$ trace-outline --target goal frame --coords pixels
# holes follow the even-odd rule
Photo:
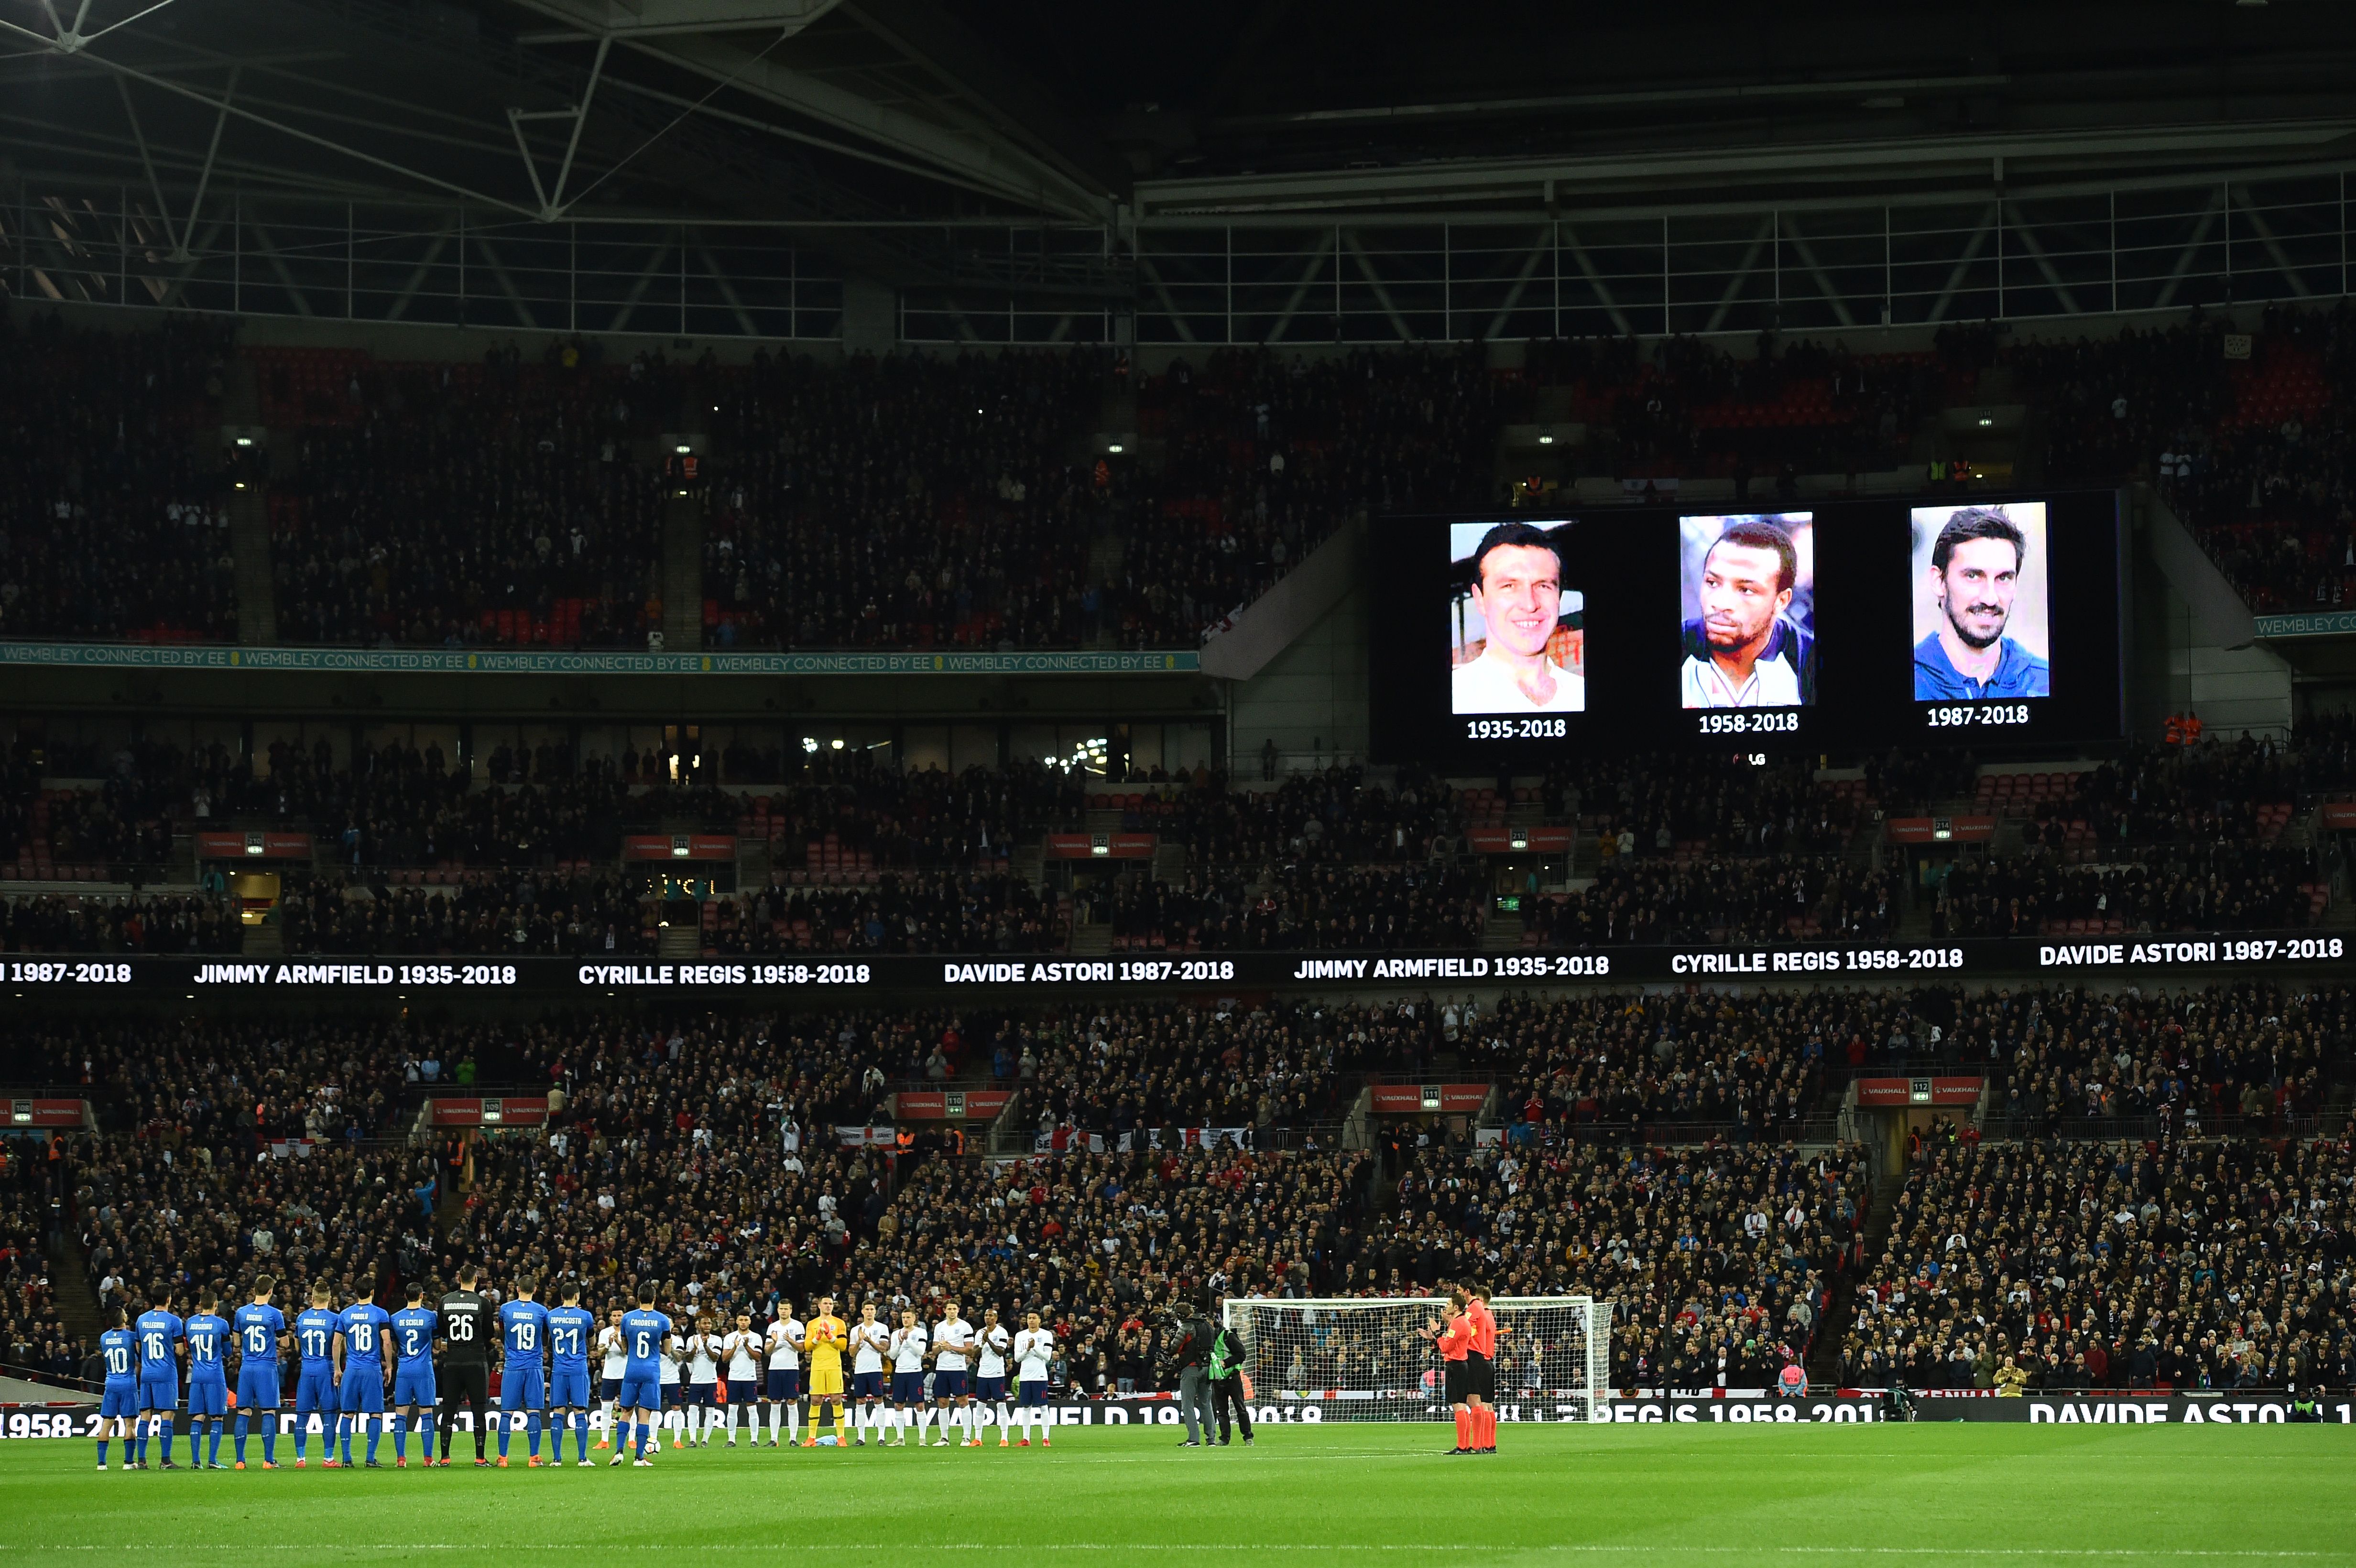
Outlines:
[[[1514,1316],[1537,1310],[1576,1311],[1583,1316],[1583,1387],[1561,1390],[1510,1390],[1502,1380],[1490,1402],[1513,1419],[1576,1420],[1590,1423],[1608,1418],[1600,1409],[1609,1398],[1612,1302],[1585,1296],[1492,1296],[1489,1306],[1504,1328],[1514,1328]],[[1448,1297],[1419,1296],[1286,1298],[1265,1296],[1231,1296],[1222,1305],[1222,1326],[1231,1330],[1246,1328],[1253,1312],[1298,1313],[1312,1309],[1340,1316],[1417,1308],[1443,1320],[1453,1308]],[[1348,1398],[1355,1419],[1412,1421],[1449,1419],[1449,1407],[1441,1399],[1402,1388],[1387,1396],[1372,1392]],[[1256,1392],[1255,1403],[1268,1403],[1272,1396],[1319,1410],[1336,1407],[1344,1396],[1338,1391],[1278,1391],[1274,1375],[1253,1372],[1265,1386]],[[1247,1367],[1257,1360],[1258,1346],[1248,1345]],[[1373,1413],[1355,1415],[1361,1403],[1373,1406]],[[1544,1408],[1527,1414],[1534,1404]]]

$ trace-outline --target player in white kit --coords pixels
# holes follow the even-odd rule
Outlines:
[[[607,1323],[597,1334],[596,1346],[601,1355],[599,1402],[605,1429],[596,1445],[599,1450],[610,1449],[616,1427],[616,1403],[627,1363],[620,1325],[623,1313],[617,1307],[609,1311]]]
[[[727,1446],[736,1446],[740,1411],[745,1414],[745,1420],[752,1432],[751,1444],[757,1445],[759,1435],[757,1400],[761,1393],[760,1376],[761,1336],[752,1328],[750,1315],[739,1313],[733,1328],[721,1342],[727,1392],[726,1415]]]
[[[683,1446],[682,1437],[685,1422],[681,1380],[681,1363],[685,1354],[685,1339],[674,1332],[665,1339],[661,1349],[659,1367],[659,1381],[662,1410],[659,1419],[671,1434],[671,1446],[676,1451]]]
[[[1018,1369],[1018,1410],[1025,1432],[1020,1445],[1030,1445],[1030,1434],[1035,1423],[1039,1429],[1041,1446],[1052,1445],[1052,1417],[1046,1405],[1049,1367],[1055,1348],[1053,1333],[1044,1328],[1039,1313],[1028,1314],[1024,1329],[1014,1336],[1012,1354]]]
[[[850,1339],[854,1351],[852,1395],[858,1401],[856,1420],[857,1445],[867,1445],[867,1433],[872,1429],[880,1433],[884,1425],[884,1358],[890,1347],[890,1329],[876,1317],[876,1303],[870,1301],[862,1305],[861,1320],[851,1328]]]
[[[718,1421],[717,1388],[722,1354],[722,1340],[713,1320],[707,1317],[699,1323],[696,1333],[689,1337],[687,1347],[685,1413],[688,1444],[697,1447],[708,1446],[709,1438]]]
[[[942,1319],[934,1326],[931,1337],[935,1363],[933,1385],[941,1446],[952,1445],[952,1430],[963,1433],[956,1446],[980,1445],[973,1428],[971,1392],[968,1382],[974,1329],[961,1317],[958,1301],[946,1302]],[[921,1429],[919,1445],[924,1445]]]
[[[781,1412],[788,1426],[788,1443],[798,1445],[803,1372],[801,1360],[807,1332],[804,1323],[793,1315],[789,1301],[779,1300],[776,1317],[768,1327],[765,1339],[768,1349],[766,1379],[763,1397],[768,1412],[769,1446],[777,1447]]]
[[[1000,1322],[996,1308],[986,1308],[983,1325],[976,1337],[977,1355],[977,1422],[980,1419],[980,1408],[994,1405],[1001,1448],[1008,1445],[1011,1419],[1006,1400],[1007,1354],[1012,1343],[1012,1335]]]
[[[914,1308],[902,1310],[900,1326],[892,1331],[890,1342],[893,1446],[905,1446],[908,1429],[913,1423],[917,1430],[920,1446],[924,1446],[932,1414],[924,1399],[925,1366],[929,1340],[928,1332],[919,1324]]]

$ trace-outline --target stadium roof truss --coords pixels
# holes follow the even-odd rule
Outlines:
[[[937,342],[1412,343],[1588,334],[1824,329],[2106,314],[2346,293],[2356,119],[2307,100],[2283,118],[1644,146],[1572,154],[1398,157],[1355,167],[1324,155],[1225,172],[1149,175],[934,0],[0,0],[0,281],[16,296],[363,321],[809,341],[840,336],[847,279],[895,290],[904,338]],[[1226,131],[1248,136],[1513,117],[1528,104],[1473,102],[1231,116]],[[1913,90],[1908,80],[1849,80],[1737,89],[1783,100]],[[1954,75],[1946,89],[1993,91],[2004,78]]]

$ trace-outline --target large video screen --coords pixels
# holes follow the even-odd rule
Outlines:
[[[1942,741],[1972,745],[2115,739],[2122,732],[2122,621],[2117,494],[2105,491],[1829,502],[1771,512],[1647,507],[1550,516],[1515,513],[1382,518],[1374,525],[1373,724],[1376,758],[1503,758],[1569,745],[1658,746],[1684,741],[1814,750]]]

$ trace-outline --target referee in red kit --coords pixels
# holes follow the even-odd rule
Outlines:
[[[1422,1336],[1435,1343],[1443,1360],[1445,1398],[1453,1409],[1458,1445],[1449,1452],[1453,1456],[1478,1452],[1473,1437],[1473,1418],[1470,1403],[1470,1360],[1475,1335],[1474,1325],[1466,1309],[1469,1298],[1462,1287],[1452,1290],[1450,1296],[1456,1314],[1444,1325],[1437,1321],[1430,1322]]]
[[[1496,1341],[1500,1332],[1483,1288],[1476,1287],[1462,1293],[1464,1317],[1471,1327],[1471,1344],[1466,1355],[1465,1402],[1471,1415],[1470,1446],[1472,1453],[1495,1453],[1496,1413],[1494,1403]]]

